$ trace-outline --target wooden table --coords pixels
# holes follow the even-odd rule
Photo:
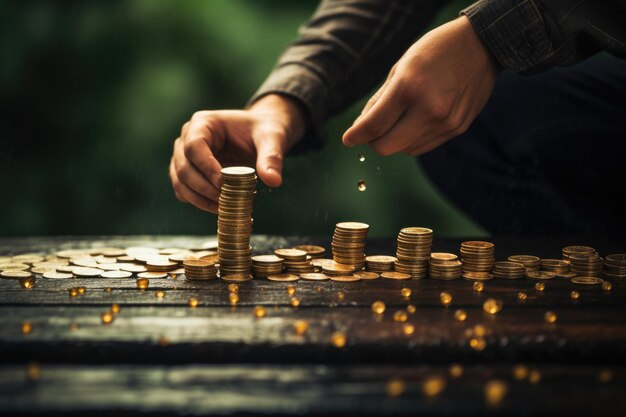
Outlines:
[[[22,289],[14,280],[0,280],[0,414],[7,415],[149,415],[257,414],[364,415],[415,414],[439,415],[620,414],[626,412],[626,329],[626,283],[613,281],[612,291],[604,291],[598,286],[577,286],[565,280],[551,279],[542,293],[534,290],[534,280],[487,281],[483,293],[474,292],[470,281],[411,280],[407,281],[374,280],[353,283],[311,282],[280,283],[259,279],[239,284],[239,303],[231,307],[225,281],[195,282],[183,278],[152,280],[147,290],[137,290],[135,279],[104,279],[38,280],[34,289]],[[99,246],[128,246],[187,247],[208,238],[142,237],[0,239],[0,255],[34,252],[52,253],[60,249]],[[561,246],[581,241],[564,238],[538,239],[494,239],[498,259],[516,253],[558,258]],[[325,239],[254,236],[254,249],[259,253],[294,244],[319,243],[329,246]],[[368,253],[392,254],[395,249],[393,239],[368,241]],[[504,302],[504,309],[496,316],[482,312],[482,304],[490,296]],[[117,302],[122,308],[111,325],[103,325],[99,316]],[[394,322],[393,314],[411,304],[417,307],[406,323]],[[458,252],[459,241],[435,240],[434,250]],[[626,250],[603,240],[590,242],[603,254]],[[514,378],[513,368],[522,363],[533,373],[534,380]],[[330,344],[333,333],[342,331],[347,337],[347,345],[340,349]],[[307,320],[311,327],[302,337],[293,333],[294,321]],[[294,284],[301,306],[292,308],[286,286]],[[373,315],[370,304],[379,299],[388,307],[382,316]],[[485,349],[472,348],[470,341],[484,329]],[[438,296],[445,290],[454,296],[451,306],[443,307]],[[85,286],[86,294],[70,298],[67,288]],[[559,316],[555,325],[544,322],[544,314],[550,309]],[[265,305],[268,316],[255,319],[252,308]],[[467,320],[461,323],[453,317],[457,308],[467,311]],[[461,364],[462,376],[450,375],[451,364]],[[190,296],[200,299],[197,309],[187,306]],[[402,327],[408,322],[414,326],[413,334],[405,335]],[[31,333],[22,333],[22,322],[32,323]],[[581,292],[578,302],[569,298],[572,289]],[[507,388],[499,402],[494,387]],[[403,287],[413,290],[409,299],[400,294]],[[522,303],[516,297],[521,290],[529,297]],[[162,300],[154,296],[158,289],[167,292]]]

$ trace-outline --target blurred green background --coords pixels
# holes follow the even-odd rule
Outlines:
[[[1,235],[104,234],[214,234],[217,217],[176,201],[166,174],[172,146],[182,124],[198,109],[241,108],[271,69],[276,58],[316,6],[316,1],[237,0],[187,1],[128,0],[124,1],[0,1],[0,101],[3,106],[0,127]],[[363,105],[362,101],[328,124],[329,142],[324,149],[286,160],[283,188],[270,190],[261,185],[255,201],[255,233],[330,235],[336,221],[357,220],[371,224],[370,236],[392,236],[404,225],[432,226],[438,236],[476,236],[485,233],[442,199],[424,178],[413,158],[402,155],[382,158],[365,148],[343,148],[339,138]],[[458,2],[447,8],[437,21],[453,17],[465,2]],[[366,180],[367,191],[357,191],[358,179]],[[357,160],[360,152],[366,155],[364,163]]]

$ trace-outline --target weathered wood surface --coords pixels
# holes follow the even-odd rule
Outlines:
[[[391,281],[382,279],[352,283],[310,282],[281,283],[257,280],[239,284],[239,304],[230,307],[225,281],[196,282],[182,279],[153,279],[148,290],[137,290],[135,279],[78,278],[65,280],[38,279],[34,289],[22,289],[15,280],[0,280],[0,414],[83,413],[94,415],[123,411],[127,413],[186,414],[278,413],[283,414],[484,414],[563,414],[586,410],[598,414],[622,413],[626,405],[625,370],[620,367],[626,354],[626,283],[615,281],[611,292],[562,280],[547,280],[545,292],[536,292],[533,281],[487,281],[483,293],[475,293],[467,280],[448,282],[429,280]],[[207,239],[179,237],[122,237],[102,240],[58,238],[0,240],[0,255],[97,246],[128,246],[193,247]],[[604,254],[626,250],[606,241],[563,239],[496,240],[498,259],[511,254],[535,254],[545,257],[558,257],[562,245],[587,242]],[[461,362],[467,369],[465,377],[449,382],[446,391],[434,400],[418,395],[420,381],[430,375],[445,374],[451,362]],[[497,376],[510,384],[505,401],[497,408],[488,408],[483,399],[484,384]],[[255,251],[260,254],[277,247],[303,243],[329,243],[325,240],[256,236]],[[542,369],[543,380],[537,385],[512,380],[509,370],[520,361]],[[412,335],[402,334],[402,323],[394,322],[392,314],[412,303],[417,308],[407,321],[416,328]],[[408,391],[401,398],[388,398],[385,393],[385,382],[394,377],[405,379]],[[476,352],[468,343],[475,324],[486,328],[486,349]],[[489,296],[504,301],[503,311],[494,317],[482,312],[482,304]],[[368,253],[394,253],[393,240],[375,240],[368,245]],[[26,362],[41,362],[42,378],[38,381],[24,381]],[[102,325],[99,316],[115,302],[122,308],[111,325]],[[348,344],[341,350],[330,345],[331,335],[339,330],[348,336]],[[294,335],[293,324],[298,319],[308,320],[311,329],[303,336]],[[435,241],[436,250],[458,252],[459,241]],[[375,300],[384,300],[388,310],[380,318],[372,314],[370,307]],[[294,284],[300,307],[291,307],[286,287]],[[453,294],[453,303],[445,308],[438,302],[441,290]],[[545,324],[543,316],[548,309],[558,313],[557,324]],[[262,319],[253,318],[252,309],[263,304],[269,313]],[[469,316],[465,322],[454,321],[454,310],[464,308]],[[611,382],[598,384],[598,372],[611,369]],[[85,286],[86,294],[70,298],[68,288]],[[21,325],[27,320],[33,326],[31,334],[22,334]],[[568,295],[574,289],[581,292],[580,300],[574,302]],[[187,307],[189,297],[199,298],[198,308]],[[412,288],[411,298],[401,297],[400,288]],[[529,295],[524,303],[517,300],[519,290]],[[161,300],[154,296],[158,289],[167,293]]]

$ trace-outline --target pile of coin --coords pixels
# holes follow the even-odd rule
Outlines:
[[[607,277],[612,278],[626,278],[626,254],[613,254],[605,256],[604,267],[604,273]]]
[[[463,272],[485,272],[490,273],[495,263],[495,248],[494,243],[482,241],[467,241],[462,243],[460,251],[463,265]]]
[[[190,258],[183,261],[183,265],[185,273],[186,278],[190,280],[208,280],[217,278],[218,269],[215,263],[210,261],[198,259],[192,259]]]
[[[326,251],[324,247],[320,246],[312,245],[299,245],[292,248],[304,251],[305,251],[310,258],[312,259],[316,259],[323,258],[325,251]]]
[[[436,252],[430,254],[429,269],[429,277],[433,279],[444,280],[460,279],[462,274],[462,264],[458,259],[457,255],[449,253]]]
[[[570,262],[562,259],[543,259],[539,262],[542,270],[553,272],[558,276],[568,276],[570,268]]]
[[[252,272],[255,277],[266,277],[269,275],[279,274],[282,273],[284,265],[284,259],[275,255],[259,255],[252,257]]]
[[[570,256],[574,254],[584,254],[586,253],[595,254],[597,253],[595,249],[591,247],[587,246],[573,245],[575,246],[569,246],[565,247],[562,249],[562,253],[563,259],[568,261],[570,260]]]
[[[254,169],[247,167],[228,167],[222,169],[223,185],[219,196],[218,219],[218,228],[217,232],[220,278],[240,280],[251,278],[251,254],[250,237],[252,230],[252,222],[253,199],[256,187],[257,177]]]
[[[603,268],[604,260],[596,253],[584,252],[569,254],[570,271],[577,276],[585,276],[596,277],[600,275]]]
[[[430,256],[433,237],[433,230],[421,227],[408,227],[400,230],[397,239],[397,250],[396,254],[397,260],[394,266],[395,271],[411,275],[412,278],[424,278],[427,273]]]
[[[373,255],[365,257],[365,267],[367,271],[375,272],[380,274],[380,273],[388,271],[393,271],[394,267],[394,263],[398,260],[396,257],[384,255]]]
[[[524,264],[515,262],[507,261],[502,261],[494,263],[493,274],[495,278],[508,279],[521,279],[525,277],[527,273],[527,270]]]
[[[277,249],[273,252],[276,256],[283,259],[285,271],[288,274],[294,274],[298,275],[302,273],[307,273],[314,272],[314,268],[309,257],[305,251],[297,249]]]
[[[513,255],[508,257],[508,261],[519,263],[524,265],[526,269],[526,272],[534,272],[539,271],[541,259],[539,257],[531,255]]]
[[[369,225],[357,222],[342,222],[336,224],[331,246],[332,248],[333,260],[338,263],[352,266],[357,270],[362,269],[365,263],[365,247],[367,234],[369,229]]]

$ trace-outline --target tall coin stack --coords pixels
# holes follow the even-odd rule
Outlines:
[[[341,222],[336,224],[331,246],[332,250],[333,260],[338,263],[353,266],[356,270],[360,270],[365,265],[365,247],[367,234],[369,229],[369,225],[357,222]]]
[[[592,253],[581,253],[571,254],[569,257],[570,267],[570,271],[577,276],[591,276],[595,277],[599,276],[603,269],[604,261],[596,252]]]
[[[251,279],[251,253],[250,238],[252,230],[252,222],[253,198],[255,193],[257,177],[254,169],[247,167],[228,167],[222,169],[223,183],[220,194],[218,212],[218,247],[220,276],[222,279],[239,281]]]
[[[433,235],[433,230],[421,227],[408,227],[400,230],[397,239],[397,251],[396,255],[397,259],[394,266],[395,271],[411,275],[412,278],[424,278],[427,273],[430,258]]]
[[[461,254],[463,266],[463,272],[490,272],[494,266],[495,262],[495,247],[493,243],[481,241],[468,241],[461,244],[460,254]]]
[[[626,278],[626,254],[614,254],[605,256],[604,267],[604,274],[609,278]]]

